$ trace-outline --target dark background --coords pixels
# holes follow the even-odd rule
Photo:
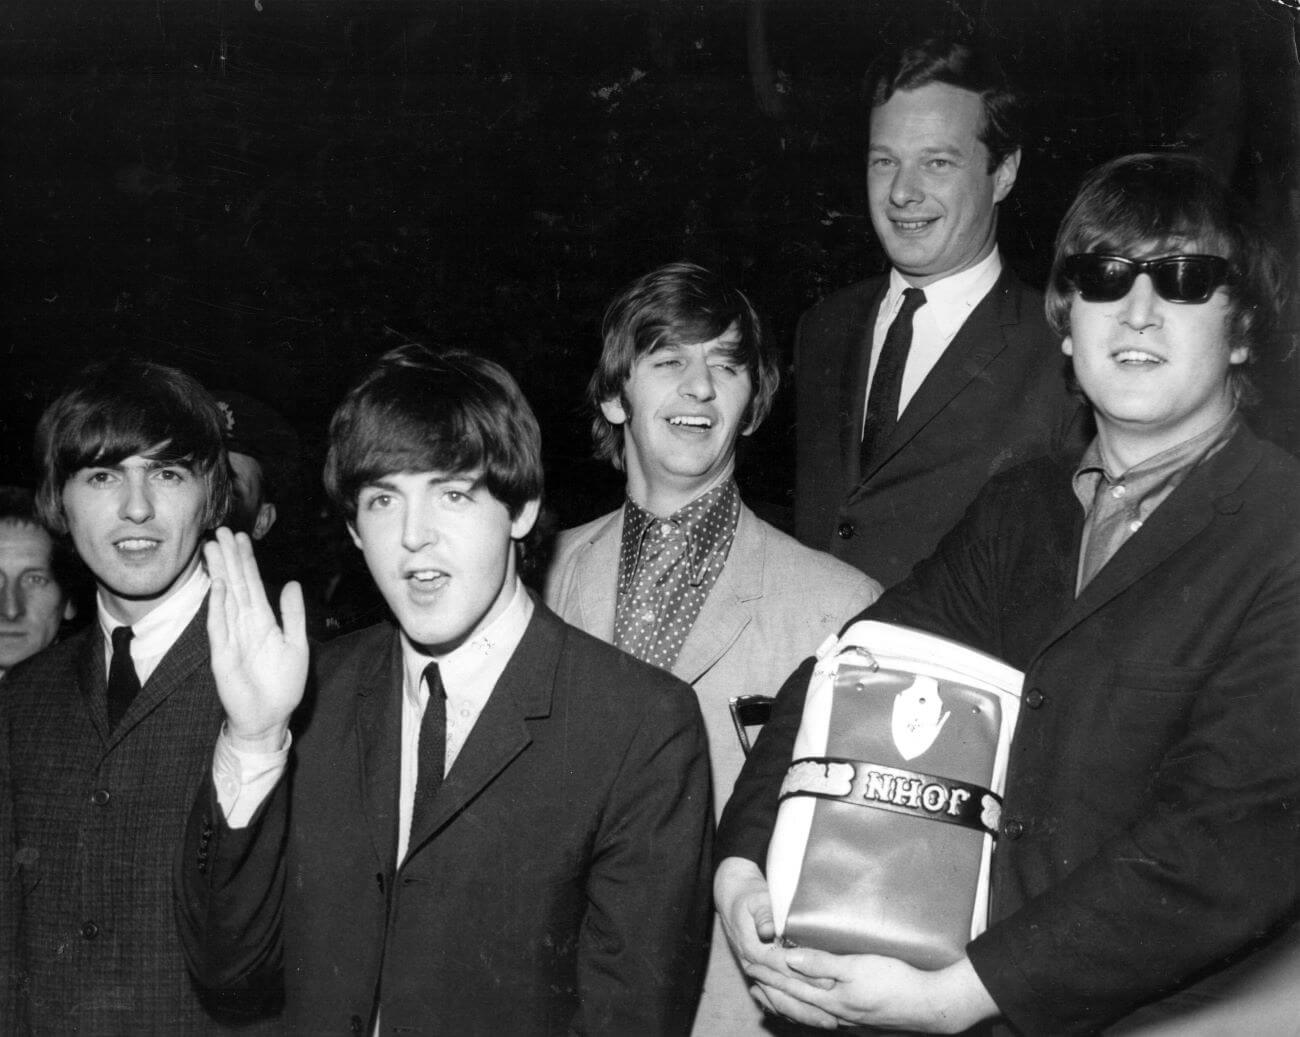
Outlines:
[[[338,0],[144,0],[7,0],[0,12],[0,157],[3,248],[0,330],[0,482],[32,482],[31,428],[68,373],[95,357],[127,349],[192,370],[208,384],[258,394],[290,418],[304,441],[303,515],[317,513],[323,423],[347,385],[380,352],[405,340],[469,346],[500,359],[520,380],[544,424],[551,510],[562,527],[617,503],[620,480],[590,459],[582,391],[598,350],[598,322],[605,303],[627,281],[661,262],[684,257],[725,268],[751,296],[787,356],[797,315],[825,293],[884,267],[865,213],[858,80],[880,43],[924,29],[962,29],[992,43],[1029,100],[1029,146],[1000,227],[1004,255],[1031,283],[1043,283],[1056,224],[1084,172],[1101,160],[1132,150],[1189,146],[1212,157],[1295,254],[1297,215],[1297,0],[995,0],[937,3],[920,0]],[[794,462],[787,393],[741,461],[745,496],[779,524],[788,522]],[[1256,424],[1294,450],[1299,442],[1296,364],[1275,358],[1261,370],[1267,400]]]

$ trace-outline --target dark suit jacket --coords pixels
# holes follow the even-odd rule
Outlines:
[[[999,656],[1026,672],[1023,705],[1011,752],[1001,830],[994,856],[992,926],[967,948],[977,972],[1006,1016],[1025,1034],[1086,1033],[1146,1002],[1176,992],[1204,971],[1213,971],[1277,928],[1296,909],[1300,827],[1300,462],[1242,429],[1219,454],[1191,473],[1075,599],[1074,586],[1083,511],[1071,492],[1071,467],[1039,459],[993,480],[933,557],[862,615],[937,632]],[[791,677],[742,774],[720,825],[718,857],[738,855],[762,862],[809,675],[807,666]]]
[[[191,964],[208,985],[227,986],[284,964],[288,1026],[294,1034],[370,1033],[378,1006],[385,1032],[456,1035],[667,1034],[687,1031],[698,994],[708,933],[711,814],[705,735],[690,687],[563,623],[541,604],[436,797],[434,816],[411,836],[408,858],[396,868],[401,672],[399,634],[385,623],[330,643],[315,660],[320,694],[292,752],[292,770],[247,829],[231,832],[207,793],[196,804],[181,865],[181,920]]]
[[[6,998],[10,1011],[22,1011],[28,1023],[4,1020],[3,1033],[23,1032],[23,1024],[43,1034],[190,1034],[216,1031],[186,970],[176,931],[172,891],[173,847],[180,840],[191,805],[211,765],[212,747],[223,716],[211,675],[204,609],[196,616],[158,666],[116,729],[108,731],[103,641],[98,622],[14,669],[0,686],[0,883],[6,887],[0,903],[0,945],[22,984]]]
[[[1067,390],[1059,338],[1046,327],[1041,293],[1028,289],[1006,268],[987,296],[977,305],[902,413],[900,421],[863,470],[859,458],[873,326],[888,285],[888,276],[867,280],[836,293],[806,313],[799,323],[795,350],[797,462],[795,508],[796,535],[804,543],[849,562],[888,587],[899,582],[916,562],[928,556],[990,477],[1025,460],[1056,450],[1070,452],[1087,444],[1089,412]]]

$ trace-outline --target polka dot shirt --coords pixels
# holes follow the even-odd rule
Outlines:
[[[666,518],[657,517],[628,498],[625,507],[613,643],[631,655],[664,669],[671,669],[727,559],[740,513],[740,497],[734,480],[728,479]]]

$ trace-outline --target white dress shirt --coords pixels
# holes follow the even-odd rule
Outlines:
[[[165,656],[198,612],[210,588],[210,579],[201,563],[185,582],[140,620],[131,625],[130,655],[142,688]],[[103,646],[105,674],[109,672],[112,655],[112,631],[125,625],[108,612],[101,592],[97,597],[97,615],[104,642]]]
[[[1003,270],[1000,254],[996,246],[988,256],[973,266],[924,287],[926,302],[913,316],[913,335],[901,382],[899,405],[899,417],[971,313],[995,285]],[[863,421],[865,426],[865,400],[869,395],[886,334],[901,307],[904,290],[911,287],[895,268],[889,274],[889,285],[873,330],[872,353],[867,391],[863,407]]]

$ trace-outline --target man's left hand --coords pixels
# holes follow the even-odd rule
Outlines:
[[[932,1033],[960,1033],[982,1020],[999,1014],[996,1006],[966,957],[946,968],[927,972],[896,959],[875,955],[837,955],[808,948],[790,948],[785,955],[785,964],[796,977],[755,962],[747,966],[746,973],[759,984],[759,992],[772,1008],[797,1021],[821,1027],[867,1025]]]

